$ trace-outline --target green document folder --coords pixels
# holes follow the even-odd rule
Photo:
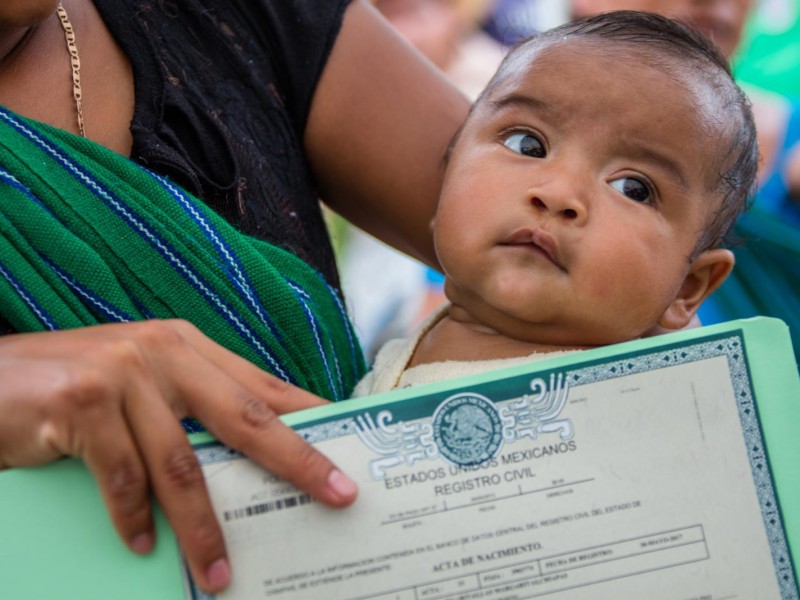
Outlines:
[[[730,371],[742,421],[741,434],[748,448],[760,456],[751,459],[753,488],[770,488],[757,494],[769,508],[762,507],[765,528],[771,540],[779,539],[773,555],[784,582],[780,598],[797,598],[797,579],[800,562],[800,381],[788,330],[781,320],[754,318],[547,359],[528,365],[332,405],[286,416],[283,420],[302,432],[325,423],[341,422],[352,415],[391,410],[401,420],[410,419],[418,404],[431,397],[438,401],[460,390],[475,390],[487,398],[523,376],[551,376],[555,372],[577,381],[588,373],[596,380],[620,377],[638,370],[645,356],[649,373],[661,368],[654,362],[694,361],[698,350],[715,352],[740,366]],[[146,558],[131,554],[118,539],[106,513],[93,478],[79,461],[68,459],[39,468],[9,470],[0,473],[0,600],[74,599],[175,599],[204,597],[184,583],[179,551],[173,534],[161,514],[157,513],[157,549]],[[199,448],[214,441],[203,433],[193,439]],[[362,498],[348,511],[357,517]],[[296,535],[314,537],[315,531],[298,531]],[[520,474],[524,474],[523,465],[516,465]],[[326,518],[338,519],[336,511]],[[702,393],[694,402],[703,403]]]

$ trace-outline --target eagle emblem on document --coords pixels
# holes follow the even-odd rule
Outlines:
[[[501,447],[503,440],[502,425],[499,412],[493,402],[484,396],[474,393],[461,393],[448,398],[439,405],[433,415],[432,424],[434,440],[441,455],[450,462],[460,466],[473,466],[478,465],[494,457]]]

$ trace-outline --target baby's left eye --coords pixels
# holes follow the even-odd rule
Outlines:
[[[636,178],[630,177],[621,177],[610,182],[611,187],[627,197],[637,202],[644,203],[651,203],[653,199],[651,190],[648,184]]]
[[[537,136],[532,133],[521,133],[517,132],[506,136],[503,143],[506,147],[519,154],[534,158],[544,158],[547,153],[544,143]]]

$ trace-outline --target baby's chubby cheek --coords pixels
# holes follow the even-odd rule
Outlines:
[[[624,317],[624,321],[629,327],[631,331],[638,331],[646,323],[653,319],[654,315],[650,313],[656,310],[652,302],[617,283],[600,278],[582,291],[586,294],[586,306],[594,308],[596,314],[605,313],[604,319],[610,312],[618,317]],[[622,323],[617,319],[616,327],[622,327]],[[606,310],[597,311],[597,307],[606,307]]]
[[[608,282],[601,279],[591,281],[591,284],[588,289],[588,292],[592,298],[597,299],[603,299],[607,297],[612,286],[609,285]]]

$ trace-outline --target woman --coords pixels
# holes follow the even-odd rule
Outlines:
[[[316,202],[317,196],[357,225],[418,258],[434,263],[428,224],[433,213],[441,178],[441,156],[467,109],[467,102],[389,28],[366,1],[185,0],[181,2],[116,0],[21,0],[0,5],[0,101],[10,122],[25,129],[29,117],[33,130],[79,153],[97,153],[112,163],[111,149],[198,196],[235,227],[289,251],[313,267],[334,290],[339,286],[331,251]],[[321,404],[325,401],[262,370],[204,335],[205,323],[192,324],[184,320],[149,320],[31,333],[9,321],[0,344],[0,468],[40,464],[68,455],[82,458],[97,479],[116,530],[134,552],[148,553],[154,542],[149,493],[153,491],[175,531],[197,583],[213,594],[231,580],[224,545],[197,464],[179,421],[188,415],[199,420],[217,437],[331,506],[346,506],[355,499],[355,486],[335,466],[282,425],[276,415]],[[13,207],[6,189],[0,195],[0,212]],[[41,122],[76,135],[67,137],[34,123]]]

